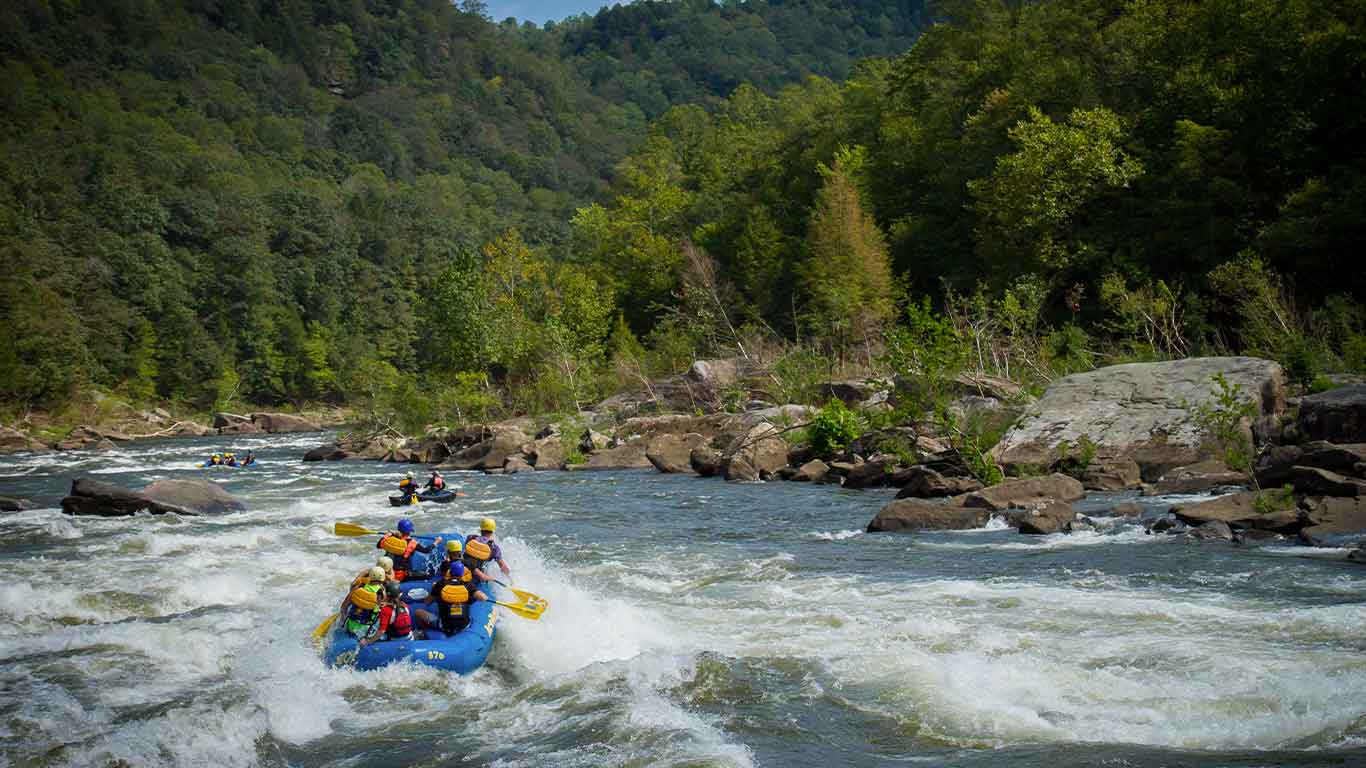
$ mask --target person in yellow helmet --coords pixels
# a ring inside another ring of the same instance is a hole
[[[494,541],[496,524],[492,518],[484,518],[480,525],[480,533],[466,536],[466,546],[472,541],[480,541],[489,547],[492,554],[491,559],[497,563],[505,576],[510,576],[510,568],[504,560],[499,544]]]

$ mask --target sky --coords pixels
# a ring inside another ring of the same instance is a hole
[[[514,17],[521,21],[530,21],[541,24],[550,19],[559,20],[582,12],[596,13],[601,6],[614,4],[621,0],[486,0],[489,17],[495,21],[501,21],[510,16]]]

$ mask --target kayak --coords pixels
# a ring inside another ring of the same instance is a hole
[[[470,623],[464,630],[449,636],[439,630],[425,629],[425,639],[379,641],[360,648],[357,639],[346,632],[344,621],[336,620],[324,638],[323,657],[330,666],[370,670],[396,663],[410,662],[461,674],[469,674],[483,665],[491,649],[499,614],[497,606],[489,601],[476,601],[469,606]],[[435,582],[428,580],[403,581],[404,599],[412,609],[424,608],[434,613],[435,606],[425,606],[424,602]],[[439,562],[440,554],[436,551],[428,555],[413,553],[414,570],[425,570],[429,563]],[[435,536],[416,536],[422,543],[431,543]],[[460,538],[458,534],[441,534],[443,539]],[[485,585],[485,591],[493,585]]]
[[[257,465],[260,462],[253,462],[250,464],[240,464],[236,465],[220,464],[214,465],[200,462],[196,465],[198,468],[211,469],[246,469]]]
[[[426,491],[419,494],[418,497],[419,502],[449,503],[454,500],[458,496],[457,492],[447,489],[439,491]],[[410,505],[410,497],[402,496],[389,496],[389,504],[396,507],[401,506]]]

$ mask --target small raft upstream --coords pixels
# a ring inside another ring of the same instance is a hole
[[[461,674],[469,674],[483,665],[492,647],[500,611],[492,601],[475,601],[467,608],[471,621],[464,630],[449,636],[436,629],[423,630],[427,638],[420,640],[384,640],[360,647],[357,639],[346,632],[344,620],[337,620],[323,638],[323,658],[332,667],[352,667],[362,670],[373,670],[396,663],[411,662]],[[403,581],[403,598],[413,609],[422,608],[435,580]],[[436,551],[429,555],[414,553],[413,559],[414,570],[426,570],[428,562],[439,562],[441,553]],[[458,533],[442,533],[442,540],[463,539]],[[415,536],[426,545],[430,544],[436,535]],[[492,584],[481,587],[486,591],[492,590]]]
[[[449,503],[459,496],[456,491],[446,489],[439,491],[425,491],[417,495],[418,502]],[[389,496],[389,504],[394,507],[409,505],[411,504],[411,497],[405,496]]]

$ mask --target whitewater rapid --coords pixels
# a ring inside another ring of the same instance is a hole
[[[386,528],[399,516],[385,500],[404,467],[374,463],[301,463],[317,435],[238,439],[233,448],[255,447],[262,465],[249,471],[199,470],[193,464],[221,445],[205,440],[134,444],[115,453],[0,457],[0,494],[34,497],[44,508],[0,516],[0,695],[0,762],[18,765],[425,765],[558,766],[965,765],[1366,765],[1366,571],[1335,554],[1280,543],[1253,551],[1145,533],[1139,525],[1102,518],[1098,531],[1027,539],[996,523],[978,531],[919,535],[863,533],[866,523],[891,493],[783,483],[740,484],[639,472],[456,475],[464,500],[404,511],[422,531],[471,530],[483,516],[495,516],[515,585],[546,597],[552,606],[538,623],[503,615],[489,664],[467,678],[410,666],[365,673],[325,668],[308,640],[356,572],[375,558],[374,541],[333,536],[336,521]],[[53,508],[73,476],[87,474],[135,488],[158,478],[208,477],[246,501],[248,511],[214,518],[69,519]]]

